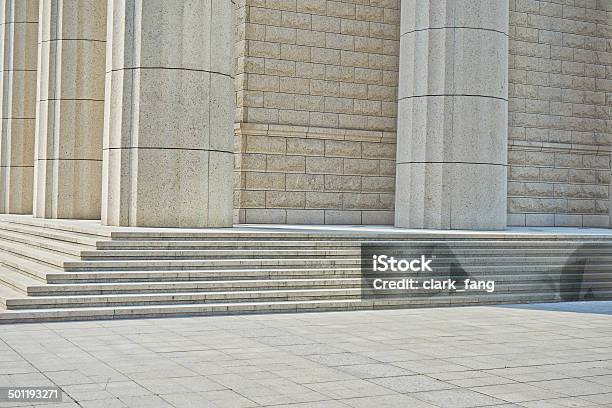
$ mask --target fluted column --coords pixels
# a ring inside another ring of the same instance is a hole
[[[35,217],[54,218],[100,219],[101,210],[102,139],[103,130],[106,36],[106,2],[99,0],[40,0],[39,49],[36,135],[34,203],[34,213]]]
[[[38,0],[1,0],[0,33],[0,70],[2,77],[0,84],[2,126],[0,144],[0,213],[27,214],[32,212],[33,169],[36,99],[37,42],[38,26]]]
[[[228,0],[108,0],[108,49],[107,53],[102,222],[109,225],[187,227],[230,226],[232,222],[233,125],[234,105],[233,70],[233,3]]]
[[[402,0],[400,52],[400,74],[398,112],[396,200],[396,226],[415,228],[461,229],[502,229],[506,227],[506,215],[508,51],[508,0]]]

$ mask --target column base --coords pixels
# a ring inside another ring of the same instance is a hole
[[[507,226],[507,167],[502,165],[457,163],[398,163],[397,170],[395,226],[406,228],[460,229],[479,230],[504,230]]]

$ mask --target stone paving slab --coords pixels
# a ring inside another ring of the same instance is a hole
[[[269,315],[236,316],[6,325],[0,331],[0,386],[60,386],[64,393],[64,402],[52,404],[16,404],[0,403],[0,407],[24,406],[69,407],[211,407],[364,408],[368,407],[451,408],[493,407],[514,408],[612,407],[612,302],[597,302],[587,306],[595,313],[587,313],[583,304],[534,305],[529,308],[487,307]]]

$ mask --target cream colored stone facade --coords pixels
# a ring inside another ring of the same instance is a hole
[[[234,202],[237,222],[267,222],[319,224],[393,224],[396,131],[400,4],[399,0],[369,1],[282,0],[278,1],[243,0],[238,3],[239,24],[237,43],[236,91],[237,95],[237,155],[236,160],[237,182]]]
[[[507,225],[580,226],[610,227],[610,159],[612,140],[612,0],[177,0],[170,2],[139,0],[22,0],[2,0],[2,121],[0,207],[4,213],[30,213],[38,217],[98,218],[105,224],[139,226],[228,226],[234,223],[384,224],[416,228],[504,229]],[[101,64],[106,67],[104,91],[101,95]],[[50,27],[66,26],[67,31],[50,35]]]
[[[486,142],[467,139],[457,144],[468,156],[478,150],[480,158],[460,157],[455,167],[474,161],[494,164],[489,171],[479,174],[457,168],[448,175],[459,175],[458,181],[438,175],[432,178],[432,185],[454,187],[470,173],[473,178],[463,190],[470,200],[453,198],[452,190],[438,195],[439,206],[432,210],[436,215],[446,211],[450,220],[451,204],[462,214],[466,205],[474,209],[470,225],[482,220],[483,210],[497,207],[485,225],[503,229],[505,222],[500,214],[508,211],[508,225],[581,226],[610,227],[610,102],[611,2],[594,0],[550,1],[522,0],[501,1],[453,0],[446,5],[470,11],[475,20],[505,18],[507,22],[485,27],[483,34],[508,31],[507,93],[488,92],[499,101],[508,100],[505,106],[494,101],[476,110],[457,115],[470,125],[491,118],[493,113],[484,108],[494,105],[507,112],[507,160],[497,145],[488,158],[483,154]],[[396,139],[395,108],[390,123],[383,112],[382,119],[353,117],[362,97],[374,101],[373,94],[379,85],[396,87],[403,71],[398,74],[399,58],[392,66],[390,57],[399,55],[400,1],[268,1],[246,0],[239,3],[237,83],[237,178],[234,204],[239,222],[255,222],[358,223],[360,217],[341,206],[339,199],[322,209],[308,202],[309,190],[325,191],[325,178],[318,175],[329,171],[327,164],[336,166],[330,174],[342,174],[340,161],[322,161],[317,173],[305,165],[313,150],[303,149],[303,158],[291,158],[290,147],[297,144],[286,135],[301,139],[310,127],[325,126],[312,134],[328,134],[340,128],[340,140],[345,129],[386,130],[389,143]],[[417,178],[396,198],[414,204],[422,197],[421,210],[432,208],[435,189],[425,189],[425,178]],[[342,188],[353,189],[352,196],[369,197],[368,177],[395,175],[372,164],[372,171],[362,173],[362,190],[354,178],[346,178]],[[433,73],[444,62],[432,58],[444,52],[433,47],[430,55],[412,56],[414,63],[423,63],[417,74],[431,69]],[[483,75],[503,68],[504,60],[480,58],[481,70],[476,66],[466,69]],[[414,6],[436,8],[446,2],[404,0],[402,14]],[[297,193],[286,179],[291,172],[290,182],[297,178],[311,180],[307,191]],[[429,125],[435,126],[440,119],[429,111],[409,134]],[[497,6],[505,4],[508,10],[498,10],[492,15],[473,13],[477,8]],[[487,190],[495,190],[508,197],[507,206],[488,195]],[[432,77],[419,76],[414,79],[417,86],[431,88]],[[289,171],[273,167],[280,160],[291,161],[293,168]],[[386,62],[390,64],[383,69],[382,77],[368,65]],[[431,142],[416,141],[409,154],[424,146],[431,148]],[[426,227],[428,223],[395,221],[406,226]],[[486,95],[488,91],[464,90],[457,93]],[[266,136],[264,146],[255,146],[256,136]],[[333,111],[337,97],[344,98],[338,112]],[[364,83],[364,72],[371,73],[374,83]],[[360,97],[341,92],[360,88]],[[360,49],[357,53],[357,47],[377,43],[379,48]],[[452,227],[451,223],[438,221],[428,225]],[[372,221],[361,208],[361,223]],[[359,158],[356,150],[343,161]],[[390,207],[377,209],[389,213],[395,209],[392,202]],[[406,186],[405,177],[398,177],[399,186]],[[360,55],[362,65],[354,64],[356,54]],[[488,178],[500,168],[496,181]],[[468,188],[480,184],[481,193]],[[390,166],[385,157],[379,156],[384,166]],[[466,79],[457,78],[458,84],[466,84]],[[339,211],[344,212],[342,219],[335,218]],[[314,154],[324,156],[320,147]],[[345,74],[338,78],[339,66]],[[246,142],[253,135],[251,148]],[[386,32],[379,24],[388,24]],[[313,147],[317,142],[305,140]],[[471,129],[472,134],[484,132]],[[475,85],[482,88],[476,77]]]
[[[508,201],[510,225],[610,227],[610,154],[612,139],[612,0],[549,1],[515,0],[510,3],[509,122],[509,166]]]

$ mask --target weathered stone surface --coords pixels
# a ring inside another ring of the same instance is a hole
[[[537,191],[509,191],[509,202],[521,201],[525,204],[510,210],[513,225],[524,225],[519,215],[527,216],[530,225],[585,226],[599,226],[610,227],[610,204],[602,204],[608,209],[606,215],[595,214],[602,210],[593,204],[593,194],[597,194],[600,201],[610,203],[609,171],[591,171],[609,169],[612,134],[609,126],[603,126],[603,121],[611,120],[609,89],[605,84],[609,82],[610,65],[612,58],[609,42],[611,30],[609,3],[596,1],[567,4],[544,2],[519,1],[510,3],[509,92],[510,101],[509,110],[510,182],[533,181],[552,184],[555,188],[544,195]],[[539,201],[530,198],[552,199],[562,194],[577,201],[553,215],[547,207],[538,205]]]
[[[0,69],[2,76],[0,83],[0,108],[2,116],[2,134],[0,142],[0,212],[11,214],[28,214],[32,212],[33,189],[36,101],[37,40],[39,15],[38,0],[1,0],[0,5]]]
[[[38,44],[39,51],[36,132],[36,145],[34,167],[34,216],[48,218],[99,219],[101,212],[102,144],[104,122],[104,79],[106,28],[106,3],[95,0],[78,0],[66,1],[40,0],[40,26]]]
[[[236,184],[237,222],[263,223],[273,220],[290,223],[362,223],[391,224],[394,202],[392,198],[395,187],[394,178],[394,163],[395,147],[392,137],[379,132],[305,127],[290,125],[277,126],[249,124],[241,124],[236,126],[238,157],[236,164]],[[253,214],[263,214],[264,209],[272,215],[255,218]],[[279,213],[277,209],[284,209],[284,214]]]
[[[477,0],[426,2],[403,0],[402,5],[401,49],[398,121],[395,226],[415,228],[466,229],[502,229],[506,227],[507,155],[507,67],[508,1],[489,2]]]
[[[232,222],[232,189],[233,149],[232,120],[234,109],[232,50],[232,2],[210,0],[194,3],[189,1],[153,2],[139,0],[117,1],[109,1],[109,23],[106,84],[102,221],[110,225],[185,227],[212,226],[230,226]]]

